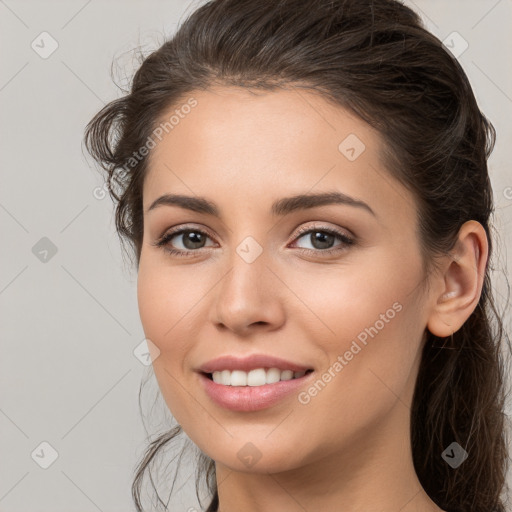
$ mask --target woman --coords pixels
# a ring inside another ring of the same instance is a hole
[[[152,443],[138,469],[132,492],[139,512],[142,478],[162,450],[183,430],[201,451],[198,467],[203,469],[212,495],[207,511],[451,511],[502,511],[507,452],[501,348],[502,323],[494,308],[489,272],[492,244],[489,219],[494,207],[486,163],[494,143],[494,128],[480,111],[463,69],[437,38],[424,29],[415,13],[395,0],[262,0],[214,0],[195,10],[171,39],[144,61],[134,77],[131,92],[103,108],[86,127],[87,148],[108,173],[119,234],[131,244],[138,268],[138,304],[160,390],[178,426]]]

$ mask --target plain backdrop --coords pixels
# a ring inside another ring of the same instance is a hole
[[[132,51],[139,46],[145,54],[155,49],[175,31],[178,22],[202,3],[177,0],[112,1],[88,0],[45,1],[0,0],[0,46],[3,55],[0,70],[0,161],[1,165],[0,216],[2,230],[0,278],[1,334],[0,391],[0,512],[116,512],[134,510],[129,492],[135,466],[146,444],[145,432],[138,409],[139,384],[151,369],[137,355],[144,337],[136,302],[136,273],[124,265],[113,221],[113,205],[102,189],[102,178],[82,152],[82,137],[85,125],[102,106],[121,94],[110,78],[112,61],[118,77],[128,82],[136,64]],[[493,278],[500,302],[508,296],[504,276],[511,263],[512,176],[511,171],[512,72],[510,68],[512,0],[412,0],[405,2],[421,14],[428,28],[441,39],[450,41],[470,79],[481,108],[497,129],[497,144],[489,163],[496,203],[496,229],[499,235]],[[197,506],[191,474],[194,466],[186,466],[172,510],[184,511]],[[510,333],[510,316],[505,321]]]

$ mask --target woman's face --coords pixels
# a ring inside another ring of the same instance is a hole
[[[380,161],[381,138],[369,125],[311,92],[291,90],[255,94],[241,88],[216,88],[190,94],[197,102],[193,108],[172,107],[164,121],[177,110],[182,114],[153,150],[143,191],[144,235],[138,277],[138,302],[145,335],[155,346],[154,372],[171,413],[199,448],[218,463],[235,470],[257,472],[284,471],[342,454],[363,460],[365,450],[385,445],[393,438],[407,439],[411,403],[427,316],[421,283],[424,273],[417,234],[416,206],[409,192],[390,176]],[[248,373],[223,371],[219,378],[234,379],[214,383],[202,372],[212,360],[226,355],[245,360],[219,363],[218,370],[261,370]],[[189,197],[190,209],[169,200],[150,208],[157,199],[170,194]],[[291,376],[284,369],[314,370],[296,379],[271,384],[273,378]],[[310,198],[336,192],[345,202],[319,201]],[[169,237],[164,247],[153,244],[176,228],[190,231]],[[280,358],[281,362],[248,359],[252,355]],[[182,257],[168,253],[167,249],[181,251]],[[246,377],[253,384],[241,387]],[[200,207],[205,200],[211,208]]]

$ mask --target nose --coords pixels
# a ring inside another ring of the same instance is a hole
[[[285,316],[283,302],[286,287],[273,270],[268,266],[269,260],[262,254],[254,261],[249,263],[236,253],[233,254],[230,268],[213,291],[214,295],[211,311],[211,320],[219,330],[229,330],[238,335],[244,337],[250,336],[253,332],[271,331],[279,328],[284,324]]]

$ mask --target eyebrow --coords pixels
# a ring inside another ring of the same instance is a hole
[[[279,199],[272,204],[271,211],[272,215],[279,216],[283,216],[298,210],[304,210],[326,205],[337,204],[352,206],[363,209],[377,217],[375,213],[367,203],[337,191],[332,192],[299,194],[294,196]],[[199,213],[211,215],[220,218],[220,210],[214,202],[202,197],[171,194],[165,194],[156,199],[149,207],[146,211],[146,213],[160,206],[176,206]]]

